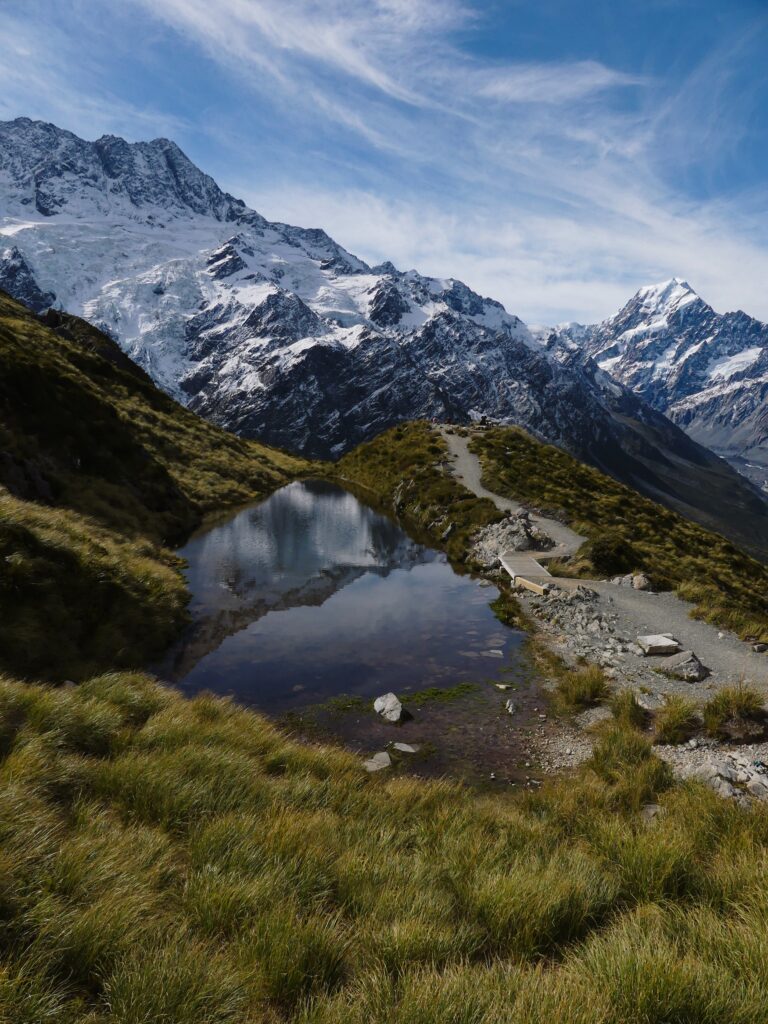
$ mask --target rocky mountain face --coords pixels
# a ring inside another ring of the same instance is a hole
[[[641,289],[616,316],[595,326],[563,325],[554,329],[553,336],[568,349],[577,345],[615,378],[684,429],[695,440],[724,456],[763,487],[768,481],[768,326],[740,311],[719,315],[681,279]]]
[[[52,304],[84,317],[109,334],[166,391],[206,417],[234,431],[315,456],[334,457],[399,421],[423,417],[465,422],[482,416],[521,426],[706,524],[768,551],[766,504],[757,490],[635,394],[613,380],[564,334],[542,340],[497,301],[479,296],[459,281],[399,271],[390,263],[372,267],[343,249],[323,231],[270,222],[222,190],[167,139],[131,145],[111,135],[90,143],[54,126],[22,119],[0,124],[0,285],[39,311]]]

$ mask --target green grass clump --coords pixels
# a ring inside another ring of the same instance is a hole
[[[768,810],[745,814],[697,783],[670,790],[669,771],[638,731],[614,723],[598,738],[592,760],[577,776],[532,794],[480,794],[454,783],[365,774],[358,757],[338,749],[294,743],[263,718],[208,695],[189,700],[141,675],[111,674],[59,691],[0,678],[0,911],[3,932],[0,1019],[29,1024],[101,1024],[291,1022],[298,1024],[593,1024],[646,1024],[650,1021],[757,1021],[768,998],[764,956],[768,899]],[[637,812],[647,801],[663,801],[665,813],[648,825]]]
[[[484,484],[490,491],[559,514],[588,540],[567,571],[584,577],[607,576],[634,571],[646,573],[658,589],[674,589],[680,597],[694,604],[694,616],[741,634],[768,639],[768,566],[745,553],[723,537],[658,504],[555,447],[541,443],[519,429],[497,427],[477,433],[470,445],[482,462]]]
[[[606,699],[609,693],[608,685],[604,674],[598,666],[591,665],[581,669],[565,671],[557,681],[556,690],[559,703],[567,710],[576,711],[591,707]]]
[[[633,691],[627,688],[622,688],[610,696],[610,707],[616,721],[624,726],[636,729],[640,729],[644,726],[647,716],[645,711],[638,702]]]
[[[613,805],[631,809],[637,809],[660,793],[669,788],[672,782],[671,770],[668,765],[653,756],[651,744],[640,732],[617,723],[610,723],[602,733],[599,742],[594,745],[590,766],[598,778],[611,785]]]
[[[723,688],[704,705],[703,712],[705,728],[710,735],[719,736],[728,722],[763,721],[765,717],[764,698],[759,692],[744,685]]]
[[[482,688],[480,684],[469,682],[456,684],[451,687],[430,687],[410,692],[404,691],[401,696],[403,702],[411,704],[442,703],[450,703],[468,696],[478,694]]]
[[[664,705],[656,712],[654,720],[656,742],[663,744],[679,744],[689,739],[699,726],[699,718],[696,702],[680,695],[671,694],[666,696]]]

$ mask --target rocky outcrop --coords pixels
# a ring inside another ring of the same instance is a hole
[[[32,271],[24,256],[16,246],[12,246],[0,252],[0,288],[22,302],[36,313],[40,313],[52,305],[56,299],[55,293],[51,291],[44,291],[39,287]]]
[[[499,553],[506,551],[546,551],[554,546],[553,540],[541,531],[532,520],[529,512],[523,511],[517,513],[510,513],[502,522],[491,524],[473,535],[471,553],[472,557],[489,570],[499,566]]]

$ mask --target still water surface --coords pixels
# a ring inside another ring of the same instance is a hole
[[[167,672],[187,692],[205,690],[234,695],[239,701],[278,714],[343,693],[371,697],[388,690],[405,691],[481,679],[507,678],[519,656],[521,635],[500,625],[488,606],[498,591],[454,572],[444,555],[414,542],[395,522],[369,508],[351,494],[325,481],[291,483],[264,501],[195,536],[180,553],[187,561],[193,625],[183,643],[173,652]]]

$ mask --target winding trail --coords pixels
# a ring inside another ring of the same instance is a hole
[[[465,487],[476,495],[490,500],[501,510],[516,513],[524,510],[524,505],[488,491],[482,484],[482,472],[479,460],[469,449],[469,439],[441,428],[441,434],[447,445],[453,460],[452,473]],[[536,560],[540,562],[552,560],[574,554],[587,539],[556,520],[531,513],[530,518],[532,523],[555,542],[555,547],[548,550],[536,553]]]
[[[756,653],[735,634],[691,618],[692,604],[685,602],[672,593],[656,593],[617,586],[605,581],[581,581],[599,594],[606,611],[618,616],[618,629],[634,636],[652,633],[672,633],[685,649],[694,651],[713,674],[707,681],[695,684],[677,682],[655,676],[656,685],[667,690],[689,693],[710,689],[713,685],[730,685],[745,681],[768,692],[768,654]],[[490,499],[502,511],[520,512],[525,507],[519,503],[491,492],[482,485],[480,460],[469,450],[469,439],[441,427],[441,433],[449,449],[453,475],[476,496]],[[531,513],[532,522],[555,541],[556,546],[545,552],[535,552],[535,558],[526,552],[501,552],[500,556],[519,566],[521,576],[525,570],[521,560],[527,558],[531,564],[574,554],[586,539],[556,520]],[[626,668],[646,673],[652,668],[647,659],[629,656]]]

